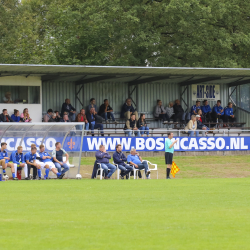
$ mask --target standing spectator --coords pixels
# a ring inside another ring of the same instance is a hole
[[[197,125],[197,129],[199,130],[203,130],[201,131],[202,135],[202,136],[206,136],[206,131],[211,129],[209,129],[209,128],[202,123],[200,119],[201,119],[201,116],[200,115],[196,115]],[[198,130],[197,132],[196,130],[197,135],[199,134]]]
[[[59,113],[59,111],[54,111],[56,114],[56,119],[55,117],[56,122],[60,122],[61,121],[61,117]]]
[[[20,119],[20,117],[19,110],[14,109],[14,114],[11,115],[12,120],[15,122],[22,122]]]
[[[215,122],[220,119],[223,119],[224,111],[223,107],[221,106],[221,102],[222,101],[218,100],[216,105],[214,106],[212,111],[212,115],[214,119],[214,123]]]
[[[96,109],[95,110],[94,114],[96,115],[97,113],[97,109],[96,102],[95,98],[91,98],[90,101],[90,103],[88,107],[88,111],[90,112],[90,109],[92,108]]]
[[[75,112],[76,114],[76,109],[71,105],[70,101],[71,100],[67,98],[66,100],[65,98],[65,103],[62,104],[61,115],[62,117],[64,113],[64,112],[68,112],[69,117],[70,121],[75,121],[76,116]]]
[[[30,117],[29,112],[28,114],[28,110],[26,107],[23,111],[23,112],[20,117],[23,122],[31,122],[32,120]]]
[[[52,109],[48,109],[47,114],[44,115],[43,120],[44,122],[48,122],[52,116],[53,110]]]
[[[92,136],[94,136],[94,129],[98,129],[98,127],[101,131],[101,136],[104,136],[103,128],[103,124],[99,123],[96,122],[96,116],[98,115],[95,115],[96,111],[95,113],[95,108],[91,108],[89,112],[88,114],[87,112],[87,119],[89,123],[89,125],[91,129]]]
[[[6,103],[13,103],[11,96],[11,92],[6,92],[4,97],[3,98],[3,102]]]
[[[121,118],[126,118],[126,120],[129,120],[130,119],[132,114],[136,115],[135,116],[135,119],[137,122],[138,118],[138,113],[134,108],[132,104],[132,102],[131,98],[127,98],[125,103],[123,104],[121,112]]]
[[[193,115],[191,116],[191,120],[190,120],[185,128],[186,132],[188,132],[189,136],[198,136],[197,132],[198,133],[196,130],[197,130],[197,124],[196,117],[197,116]]]
[[[147,179],[150,179],[150,170],[149,170],[147,161],[143,161],[139,154],[140,153],[137,153],[135,148],[132,148],[130,152],[130,155],[128,155],[127,160],[128,163],[134,166],[134,168],[138,169],[142,170],[140,169],[145,169],[145,172]]]
[[[155,118],[159,118],[163,120],[164,122],[166,121],[170,122],[170,119],[163,105],[162,106],[162,102],[161,100],[157,100],[157,106],[155,108],[154,116]]]
[[[207,100],[204,100],[203,103],[204,104],[201,108],[202,112],[204,116],[205,122],[207,122],[211,121],[211,113],[212,111],[210,105],[209,105]]]
[[[8,115],[8,113],[7,109],[3,109],[2,111],[4,112],[1,114],[0,115],[0,122],[14,122],[12,118]]]
[[[107,123],[108,121],[108,119],[112,118],[112,121],[115,122],[116,122],[114,116],[112,107],[109,104],[109,103],[108,99],[105,99],[104,102],[105,103],[101,105],[99,109],[98,115],[99,115],[104,118]]]
[[[174,117],[174,111],[173,104],[174,106],[173,102],[169,102],[169,107],[166,107],[166,112],[169,118],[169,119],[173,119]]]
[[[68,115],[64,114],[66,115],[63,115],[63,119],[62,117],[61,122],[70,122]]]
[[[232,109],[233,105],[232,102],[229,102],[227,107],[225,107],[224,116],[224,122],[235,122],[236,120],[236,119],[233,113],[233,107]]]
[[[143,136],[143,134],[147,134],[148,137],[149,135],[149,129],[146,122],[145,118],[145,114],[142,114],[141,112],[139,120],[137,122],[137,127],[140,131],[141,136]]]
[[[104,179],[110,179],[110,178],[114,172],[115,172],[116,168],[113,164],[109,163],[109,159],[111,159],[111,156],[107,153],[104,145],[100,145],[99,148],[99,152],[98,150],[95,154],[96,159],[96,163],[100,163],[101,167],[104,171],[105,175]],[[110,170],[110,172],[107,171]]]
[[[61,148],[61,143],[56,141],[55,146],[56,147],[52,152],[53,161],[58,171],[61,175],[60,174],[60,179],[62,179],[67,171],[69,170],[69,166],[67,164],[69,156],[65,150]],[[63,160],[63,156],[66,156],[66,160],[64,162]],[[63,171],[61,170],[63,167]]]
[[[126,121],[124,129],[126,134],[128,134],[129,137],[132,136],[132,131],[134,131],[134,134],[140,136],[140,130],[136,127],[136,123],[135,116],[136,115],[132,114],[130,119]]]
[[[174,118],[174,122],[178,121],[176,120],[179,119],[180,121],[184,121],[185,119],[185,113],[180,103],[180,101],[178,98],[175,102],[174,106],[173,104],[174,114],[175,112]]]
[[[85,111],[84,109],[81,109],[80,112],[76,117],[75,123],[76,122],[84,122],[85,124],[85,130],[87,130],[88,132],[89,128],[89,124],[86,116]],[[82,130],[82,125],[78,125],[78,129],[81,130]]]
[[[119,169],[121,170],[121,174],[120,175],[123,180],[125,175],[127,180],[129,178],[129,174],[133,169],[133,167],[125,163],[127,160],[126,156],[123,154],[121,144],[117,144],[116,147],[116,151],[113,155],[113,159],[115,164],[117,164]]]

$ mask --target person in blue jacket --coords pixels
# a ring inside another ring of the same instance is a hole
[[[224,114],[224,110],[222,106],[221,105],[221,100],[218,100],[217,103],[213,108],[213,113],[212,111],[213,117],[215,122],[217,122],[217,118],[219,121],[219,119],[223,119]]]
[[[205,122],[208,122],[212,120],[211,117],[212,110],[210,106],[211,105],[209,105],[207,100],[204,100],[203,102],[203,106],[201,108],[203,114],[205,119]]]
[[[233,107],[232,109],[233,105],[232,102],[229,102],[227,107],[225,107],[224,112],[224,122],[235,122],[236,120],[236,119],[233,113]]]
[[[127,180],[129,178],[128,174],[133,170],[133,167],[125,163],[127,160],[126,156],[124,155],[122,151],[122,147],[121,144],[117,144],[116,147],[116,151],[113,155],[113,159],[115,164],[117,164],[119,169],[121,170],[121,179],[125,179],[124,178],[125,175]]]
[[[196,102],[196,105],[193,105],[191,108],[191,112],[189,113],[188,120],[190,120],[192,115],[197,115],[197,113],[198,115],[197,110],[202,108],[200,106],[200,102],[198,99]]]

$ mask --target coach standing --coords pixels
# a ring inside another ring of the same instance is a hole
[[[167,165],[167,170],[166,168],[167,175],[166,179],[171,179],[169,175],[170,175],[172,165],[174,149],[174,144],[179,140],[175,140],[173,143],[171,140],[173,137],[173,133],[168,133],[168,137],[165,142],[165,161]]]

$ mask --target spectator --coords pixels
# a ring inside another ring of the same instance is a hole
[[[127,160],[126,156],[122,153],[122,148],[121,144],[117,144],[116,147],[116,151],[113,155],[113,159],[115,164],[117,164],[119,169],[121,170],[121,174],[120,175],[123,180],[125,175],[127,180],[129,178],[129,174],[133,169],[133,167],[125,163]]]
[[[30,117],[29,112],[28,114],[28,110],[26,107],[23,111],[23,112],[20,117],[20,119],[24,122],[31,122],[32,120]]]
[[[48,114],[44,115],[43,120],[44,122],[48,122],[49,120],[52,116],[53,110],[52,109],[48,109],[47,113]]]
[[[55,122],[53,123],[57,122],[56,119],[56,113],[52,113],[51,118],[47,121],[50,122]]]
[[[174,114],[175,112],[174,118],[174,122],[178,121],[176,120],[179,119],[180,121],[184,121],[185,119],[185,113],[180,103],[180,101],[178,98],[175,102],[174,106],[173,104]]]
[[[161,100],[157,100],[157,106],[155,108],[154,116],[155,118],[159,118],[163,120],[165,124],[166,121],[170,122],[170,119],[163,105],[162,106],[162,102]]]
[[[199,119],[202,123],[204,119],[203,117],[202,110],[201,109],[197,109],[197,114],[201,117]]]
[[[209,128],[203,124],[200,120],[201,116],[197,114],[196,116],[197,124],[197,129],[200,130],[204,130],[200,132],[202,132],[202,136],[206,136],[206,131],[210,129]],[[199,134],[198,130],[197,133],[196,131],[197,135]]]
[[[108,122],[108,119],[112,118],[112,121],[115,122],[116,122],[114,116],[112,107],[110,107],[108,99],[105,99],[104,102],[105,103],[101,105],[99,109],[98,115],[105,119],[106,122]]]
[[[80,112],[76,117],[75,123],[76,122],[84,122],[85,124],[85,130],[89,130],[89,124],[86,116],[85,111],[84,109],[81,109]],[[78,125],[78,129],[81,130],[82,130],[82,125]]]
[[[14,114],[11,115],[11,119],[15,122],[22,122],[20,119],[19,110],[14,109]]]
[[[196,103],[196,105],[193,105],[191,108],[190,116],[193,115],[197,115],[197,109],[198,109],[202,108],[200,106],[200,101],[197,100]]]
[[[140,117],[138,121],[137,122],[137,127],[140,131],[141,136],[143,136],[143,134],[147,134],[148,137],[149,135],[149,129],[146,122],[145,118],[145,114],[140,114]]]
[[[224,110],[221,105],[221,101],[219,100],[218,100],[216,105],[213,107],[213,111],[212,114],[215,122],[217,122],[217,120],[222,119],[223,119],[224,111]]]
[[[202,112],[204,116],[205,122],[210,122],[211,120],[211,113],[212,111],[210,106],[209,105],[207,100],[204,100],[203,103],[204,104],[201,108]]]
[[[58,173],[61,173],[60,179],[62,179],[67,171],[69,170],[69,166],[67,164],[69,156],[65,150],[61,148],[61,143],[56,141],[55,146],[56,147],[52,152],[53,161],[58,171]],[[64,162],[63,160],[63,156],[66,156],[66,160]],[[63,167],[63,171],[61,170]]]
[[[87,119],[89,123],[89,125],[91,129],[92,136],[94,136],[94,129],[98,129],[98,127],[101,131],[101,136],[104,136],[103,128],[103,124],[99,123],[96,122],[96,116],[98,115],[95,115],[96,111],[95,113],[95,108],[91,108],[89,112],[88,114],[87,112]]]
[[[7,109],[3,109],[2,111],[4,112],[1,114],[0,115],[0,122],[14,122],[12,118],[8,115],[8,113]]]
[[[54,111],[56,114],[56,119],[55,117],[56,121],[56,122],[60,122],[61,121],[61,117],[59,113],[59,111]]]
[[[90,103],[88,107],[88,111],[90,112],[90,109],[92,108],[96,109],[95,110],[94,114],[96,115],[97,113],[97,109],[96,102],[95,98],[91,98],[90,101]]]
[[[70,99],[66,98],[68,99],[65,99],[65,103],[62,104],[61,115],[62,117],[64,113],[64,112],[68,112],[69,117],[70,121],[75,121],[76,116],[75,112],[76,114],[76,110],[70,103]]]
[[[138,118],[138,113],[134,108],[132,104],[132,102],[131,98],[127,98],[125,103],[123,104],[121,112],[121,118],[126,118],[126,120],[129,120],[130,119],[132,114],[136,115],[135,116],[135,119],[137,122]]]
[[[66,115],[63,115],[63,119],[62,117],[61,122],[70,122],[68,115],[64,114]]]
[[[3,102],[6,103],[13,103],[11,96],[11,92],[6,92],[4,97],[3,98]]]
[[[197,116],[193,115],[191,116],[191,120],[190,120],[185,128],[186,132],[188,132],[189,136],[195,136],[193,135],[197,136],[198,134],[196,133],[199,133],[195,130],[197,130],[197,124],[196,117]]]
[[[174,117],[174,111],[173,104],[174,106],[173,102],[169,102],[169,107],[166,107],[166,112],[169,118],[169,119],[173,119]]]
[[[132,131],[134,131],[134,134],[140,136],[140,132],[136,126],[136,123],[135,116],[136,115],[132,114],[130,119],[126,121],[124,129],[125,130],[125,134],[128,134],[129,137],[132,136]]]
[[[107,153],[104,145],[100,145],[99,148],[99,152],[98,150],[95,154],[97,164],[98,163],[100,163],[101,167],[104,171],[105,175],[104,179],[110,179],[110,178],[114,172],[115,172],[116,168],[113,164],[109,163],[109,159],[111,159],[111,156]],[[109,172],[107,171],[110,170]],[[92,107],[91,109],[93,109]]]
[[[233,113],[233,107],[232,109],[233,105],[232,102],[229,102],[227,107],[225,107],[224,116],[224,122],[228,123],[229,122],[235,122],[236,120],[236,119]]]
[[[147,161],[143,161],[139,154],[137,153],[135,148],[132,148],[130,152],[130,155],[128,155],[127,160],[128,163],[134,166],[134,168],[141,170],[141,169],[145,169],[145,172],[147,179],[150,179],[150,170],[149,170]]]

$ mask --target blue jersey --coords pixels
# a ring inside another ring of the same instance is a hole
[[[40,157],[40,161],[45,162],[52,162],[52,160],[47,158],[46,159],[42,159],[43,156],[50,156],[50,154],[46,152],[39,152]]]
[[[195,105],[194,104],[191,108],[191,113],[193,116],[194,112],[197,113],[197,109],[201,109],[201,108],[199,105],[198,107]]]
[[[225,109],[224,113],[225,112],[226,117],[227,116],[229,116],[233,115],[233,108],[225,107],[224,111]]]
[[[223,107],[219,106],[219,108],[216,104],[213,108],[213,111],[214,113],[224,115],[224,111]],[[220,111],[223,110],[223,112]]]
[[[31,152],[27,152],[29,153],[25,154],[24,159],[26,163],[27,160],[32,163],[35,159],[36,161],[36,154],[32,154]]]
[[[207,113],[208,113],[212,111],[210,106],[208,104],[207,106],[203,106],[201,107],[202,113],[206,114]]]
[[[4,159],[4,157],[8,157],[8,154],[6,150],[1,151],[0,149],[0,160]],[[9,160],[5,159],[5,163],[8,163]]]
[[[22,163],[24,163],[24,157],[23,153],[18,154],[18,153],[17,149],[16,151],[13,151],[10,157],[10,161],[12,161],[12,162],[17,164]]]

